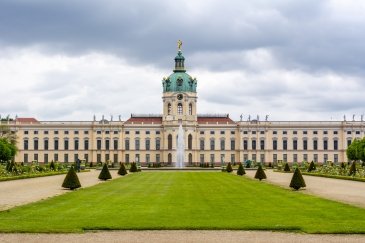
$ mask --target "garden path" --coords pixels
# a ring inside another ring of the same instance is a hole
[[[37,201],[65,193],[71,191],[62,188],[61,186],[64,179],[66,175],[64,173],[63,175],[59,175],[17,180],[5,181],[0,182],[0,210],[5,210],[17,206]],[[95,184],[102,183],[98,178],[100,171],[92,170],[90,172],[86,172],[78,173],[79,180],[83,188],[95,185]],[[117,178],[117,170],[111,170],[110,172],[113,178]]]
[[[303,176],[306,184],[306,188],[300,190],[306,193],[316,195],[325,198],[338,201],[365,208],[365,182],[352,181],[320,177],[310,176]],[[265,172],[267,176],[267,181],[273,184],[279,185],[288,188],[292,177],[293,173],[286,173],[274,172],[271,170],[266,170]],[[254,177],[256,170],[246,170],[247,175],[250,177]]]

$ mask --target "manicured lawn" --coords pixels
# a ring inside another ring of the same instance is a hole
[[[365,209],[355,207],[340,203],[314,197],[243,177],[239,177],[231,174],[216,172],[142,172],[73,192],[35,203],[0,212],[0,232],[79,232],[84,230],[135,229],[220,229],[247,230],[292,230],[313,233],[365,233]]]

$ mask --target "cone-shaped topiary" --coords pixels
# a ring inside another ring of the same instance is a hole
[[[284,171],[286,172],[290,172],[290,168],[287,162],[284,167]]]
[[[130,167],[129,172],[138,172],[136,163],[134,162],[132,162]]]
[[[67,188],[73,190],[77,188],[81,187],[81,185],[77,175],[72,165],[68,172],[63,182],[62,186],[63,188]]]
[[[55,164],[53,161],[53,159],[50,164],[50,168],[49,166],[50,170],[54,170],[53,171],[56,169]]]
[[[310,165],[307,171],[310,172],[316,170],[316,168],[314,163],[313,160],[310,164]]]
[[[246,173],[242,164],[243,163],[239,163],[239,166],[237,171],[237,175],[243,176],[242,175],[246,174]]]
[[[98,177],[98,179],[103,180],[113,179],[112,178],[112,177],[110,173],[106,163],[104,163],[104,165]]]
[[[120,167],[118,171],[118,174],[123,176],[127,174],[127,171],[124,165],[124,163],[122,163],[121,162]]]
[[[350,176],[355,176],[356,172],[356,162],[354,161],[351,166],[350,168],[349,175]]]
[[[231,163],[229,162],[226,167],[226,172],[231,173],[233,171]]]
[[[344,167],[346,167],[344,162],[341,162],[341,168],[344,169],[346,168]]]
[[[300,189],[302,187],[306,187],[306,185],[301,173],[299,169],[300,168],[296,168],[294,172],[293,176],[290,183],[290,187],[294,188],[296,190]]]
[[[255,178],[260,180],[261,181],[262,179],[266,179],[267,178],[265,173],[263,169],[262,168],[261,164],[260,164],[256,172],[255,177]]]

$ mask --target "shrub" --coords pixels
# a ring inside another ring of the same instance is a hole
[[[269,169],[270,168],[272,168],[272,163],[270,161],[268,164]]]
[[[344,162],[341,162],[341,168],[343,169],[347,168],[346,167]]]
[[[310,164],[310,165],[307,171],[310,172],[316,170],[316,168],[314,163],[313,160]]]
[[[112,178],[112,177],[109,171],[108,167],[106,163],[104,163],[103,167],[98,177],[98,179],[103,180],[113,179]]]
[[[243,163],[239,163],[239,166],[237,171],[237,175],[243,176],[242,175],[246,174],[246,173],[242,164]]]
[[[136,163],[134,162],[132,162],[130,166],[129,172],[138,172]]]
[[[290,183],[290,187],[294,188],[296,190],[300,189],[302,187],[306,187],[306,185],[301,173],[299,169],[300,168],[296,168],[294,172],[293,176]]]
[[[355,176],[356,172],[356,162],[354,161],[351,166],[350,168],[349,175],[350,176]]]
[[[49,167],[50,169],[51,170],[55,171],[56,169],[56,168],[55,164],[52,160]]]
[[[261,165],[262,164],[260,164],[256,172],[255,177],[255,178],[260,180],[261,181],[262,179],[266,179],[267,178],[265,173]]]
[[[231,173],[233,171],[231,163],[229,162],[226,167],[226,172]]]
[[[63,188],[67,188],[73,190],[77,188],[81,187],[81,185],[77,175],[72,165],[68,172],[63,182],[62,186]]]
[[[118,174],[123,176],[127,174],[127,171],[123,163],[122,164],[121,162],[120,167],[118,171]]]
[[[290,168],[288,164],[289,163],[286,163],[284,169],[285,172],[290,172]]]
[[[90,162],[89,165],[90,168],[94,167],[93,166],[93,162]]]

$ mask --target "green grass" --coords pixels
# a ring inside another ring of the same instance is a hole
[[[310,233],[365,233],[365,209],[359,208],[285,189],[266,183],[226,173],[204,172],[142,172],[123,177],[88,188],[72,192],[35,203],[0,212],[0,232],[80,232],[86,230],[116,230],[133,229],[137,230],[152,229],[220,229],[243,230],[273,230],[300,231]]]

